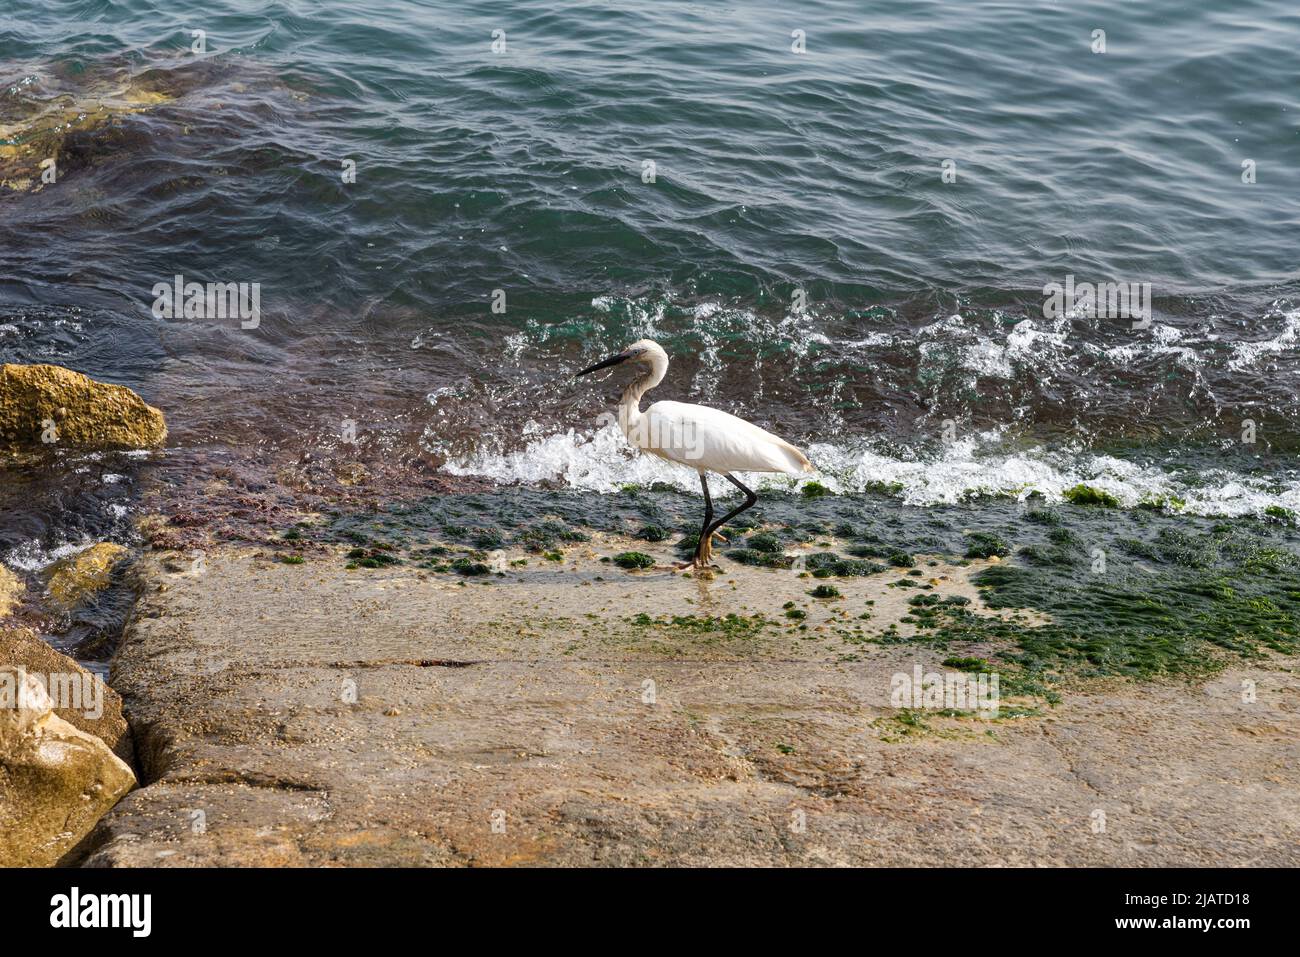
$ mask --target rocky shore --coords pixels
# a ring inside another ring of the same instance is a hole
[[[0,864],[116,866],[197,865],[1293,865],[1300,861],[1300,677],[1296,671],[1300,581],[1292,516],[1232,524],[1178,517],[1168,509],[1122,511],[1093,498],[1029,509],[1008,501],[946,512],[838,499],[813,486],[784,500],[772,495],[720,553],[721,571],[697,576],[670,567],[689,542],[689,523],[673,494],[632,488],[599,501],[526,490],[431,494],[417,501],[293,510],[292,495],[250,512],[266,526],[246,536],[223,519],[221,482],[204,485],[201,508],[147,516],[134,543],[99,542],[23,578],[0,566],[0,693],[12,686],[12,705],[0,711]],[[162,416],[132,393],[53,367],[5,367],[0,377],[0,438],[11,461],[98,447],[152,448],[166,440]],[[125,576],[137,599],[104,682],[40,638],[37,625],[84,608]],[[995,702],[945,696],[996,676]],[[42,439],[52,421],[63,445]]]
[[[0,866],[48,866],[77,855],[76,847],[105,812],[136,785],[133,742],[119,696],[97,675],[51,646],[19,617],[30,603],[53,615],[70,615],[105,589],[115,568],[128,557],[126,547],[103,541],[51,565],[40,578],[41,595],[30,595],[26,582],[0,564],[0,772]],[[140,449],[161,445],[167,436],[163,416],[126,388],[96,382],[83,375],[54,366],[0,365],[0,468],[69,450],[120,448]]]
[[[91,865],[953,865],[1122,865],[1295,864],[1300,815],[1293,798],[1300,784],[1300,678],[1290,668],[1231,669],[1202,682],[1098,681],[1065,693],[1054,707],[1031,695],[1003,696],[1000,718],[895,707],[891,681],[917,667],[942,672],[951,652],[907,644],[862,646],[839,635],[867,607],[877,627],[912,633],[898,571],[837,581],[838,598],[813,598],[813,580],[774,570],[742,568],[706,581],[661,570],[621,571],[600,560],[636,543],[597,535],[556,566],[484,585],[405,568],[347,569],[343,553],[295,565],[247,550],[210,553],[201,572],[180,556],[149,555],[137,567],[143,597],[115,662],[114,677],[136,729],[142,783],[104,818],[87,844]],[[980,602],[970,578],[986,563],[929,568],[940,595]],[[1257,683],[1254,704],[1241,700],[1245,680]]]

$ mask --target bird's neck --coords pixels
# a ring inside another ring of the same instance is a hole
[[[619,420],[622,431],[630,438],[642,417],[640,406],[641,399],[645,393],[657,386],[664,376],[662,371],[650,370],[637,377],[627,386],[622,394],[619,405]]]

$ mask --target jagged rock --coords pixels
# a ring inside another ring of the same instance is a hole
[[[52,447],[84,449],[134,449],[160,447],[168,435],[163,414],[126,387],[97,382],[84,375],[56,365],[0,365],[0,452],[14,454]]]
[[[125,547],[114,543],[103,542],[58,562],[51,568],[48,585],[49,601],[52,608],[59,611],[70,611],[109,584],[113,568],[128,551]]]
[[[15,574],[6,567],[0,563],[0,619],[7,617],[17,605],[25,591],[25,587]]]
[[[0,666],[0,866],[51,866],[79,842],[116,802],[136,785],[134,773],[102,740],[73,726],[54,713],[51,699],[39,681],[19,667]]]
[[[128,764],[134,763],[134,748],[130,729],[123,715],[121,697],[100,679],[69,657],[57,651],[31,629],[7,628],[0,624],[0,666],[20,666],[30,675],[39,676],[49,688],[52,675],[56,684],[54,706],[58,716],[80,730],[99,737],[120,758]]]

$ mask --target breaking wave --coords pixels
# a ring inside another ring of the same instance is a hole
[[[1082,483],[1113,495],[1124,508],[1160,503],[1188,514],[1211,516],[1258,515],[1271,506],[1300,510],[1300,480],[1251,476],[1227,469],[1182,468],[1136,463],[1110,455],[1074,450],[1048,450],[1043,447],[1006,451],[998,434],[992,432],[953,442],[929,454],[890,453],[868,447],[812,442],[806,450],[821,473],[803,481],[777,475],[753,474],[741,478],[759,488],[790,490],[814,480],[841,495],[884,490],[910,505],[951,504],[987,496],[1025,498],[1037,492],[1050,501],[1061,501],[1066,491]],[[603,493],[615,492],[627,485],[666,484],[690,492],[699,488],[695,473],[689,469],[631,450],[618,428],[612,425],[586,434],[573,430],[532,438],[523,448],[509,452],[482,450],[447,461],[442,468],[455,475],[486,477],[502,483],[560,482],[571,488]]]

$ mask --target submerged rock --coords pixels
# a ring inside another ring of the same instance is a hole
[[[127,549],[118,543],[102,542],[59,562],[52,567],[48,584],[49,600],[51,606],[57,611],[70,612],[109,584],[114,566],[126,555]]]
[[[61,179],[67,168],[94,162],[99,155],[115,153],[124,120],[173,99],[166,85],[109,71],[104,76],[95,71],[60,77],[49,75],[9,88],[8,95],[0,99],[0,199],[10,193],[34,193]],[[95,138],[90,145],[80,140],[85,137]]]
[[[126,387],[96,382],[85,375],[56,365],[0,365],[0,452],[13,454],[49,447],[88,449],[135,449],[160,447],[166,440],[167,430],[163,414]]]
[[[40,681],[20,667],[0,665],[0,866],[51,866],[75,846],[110,808],[137,783],[133,772],[102,740],[71,725],[54,713],[52,700]]]

